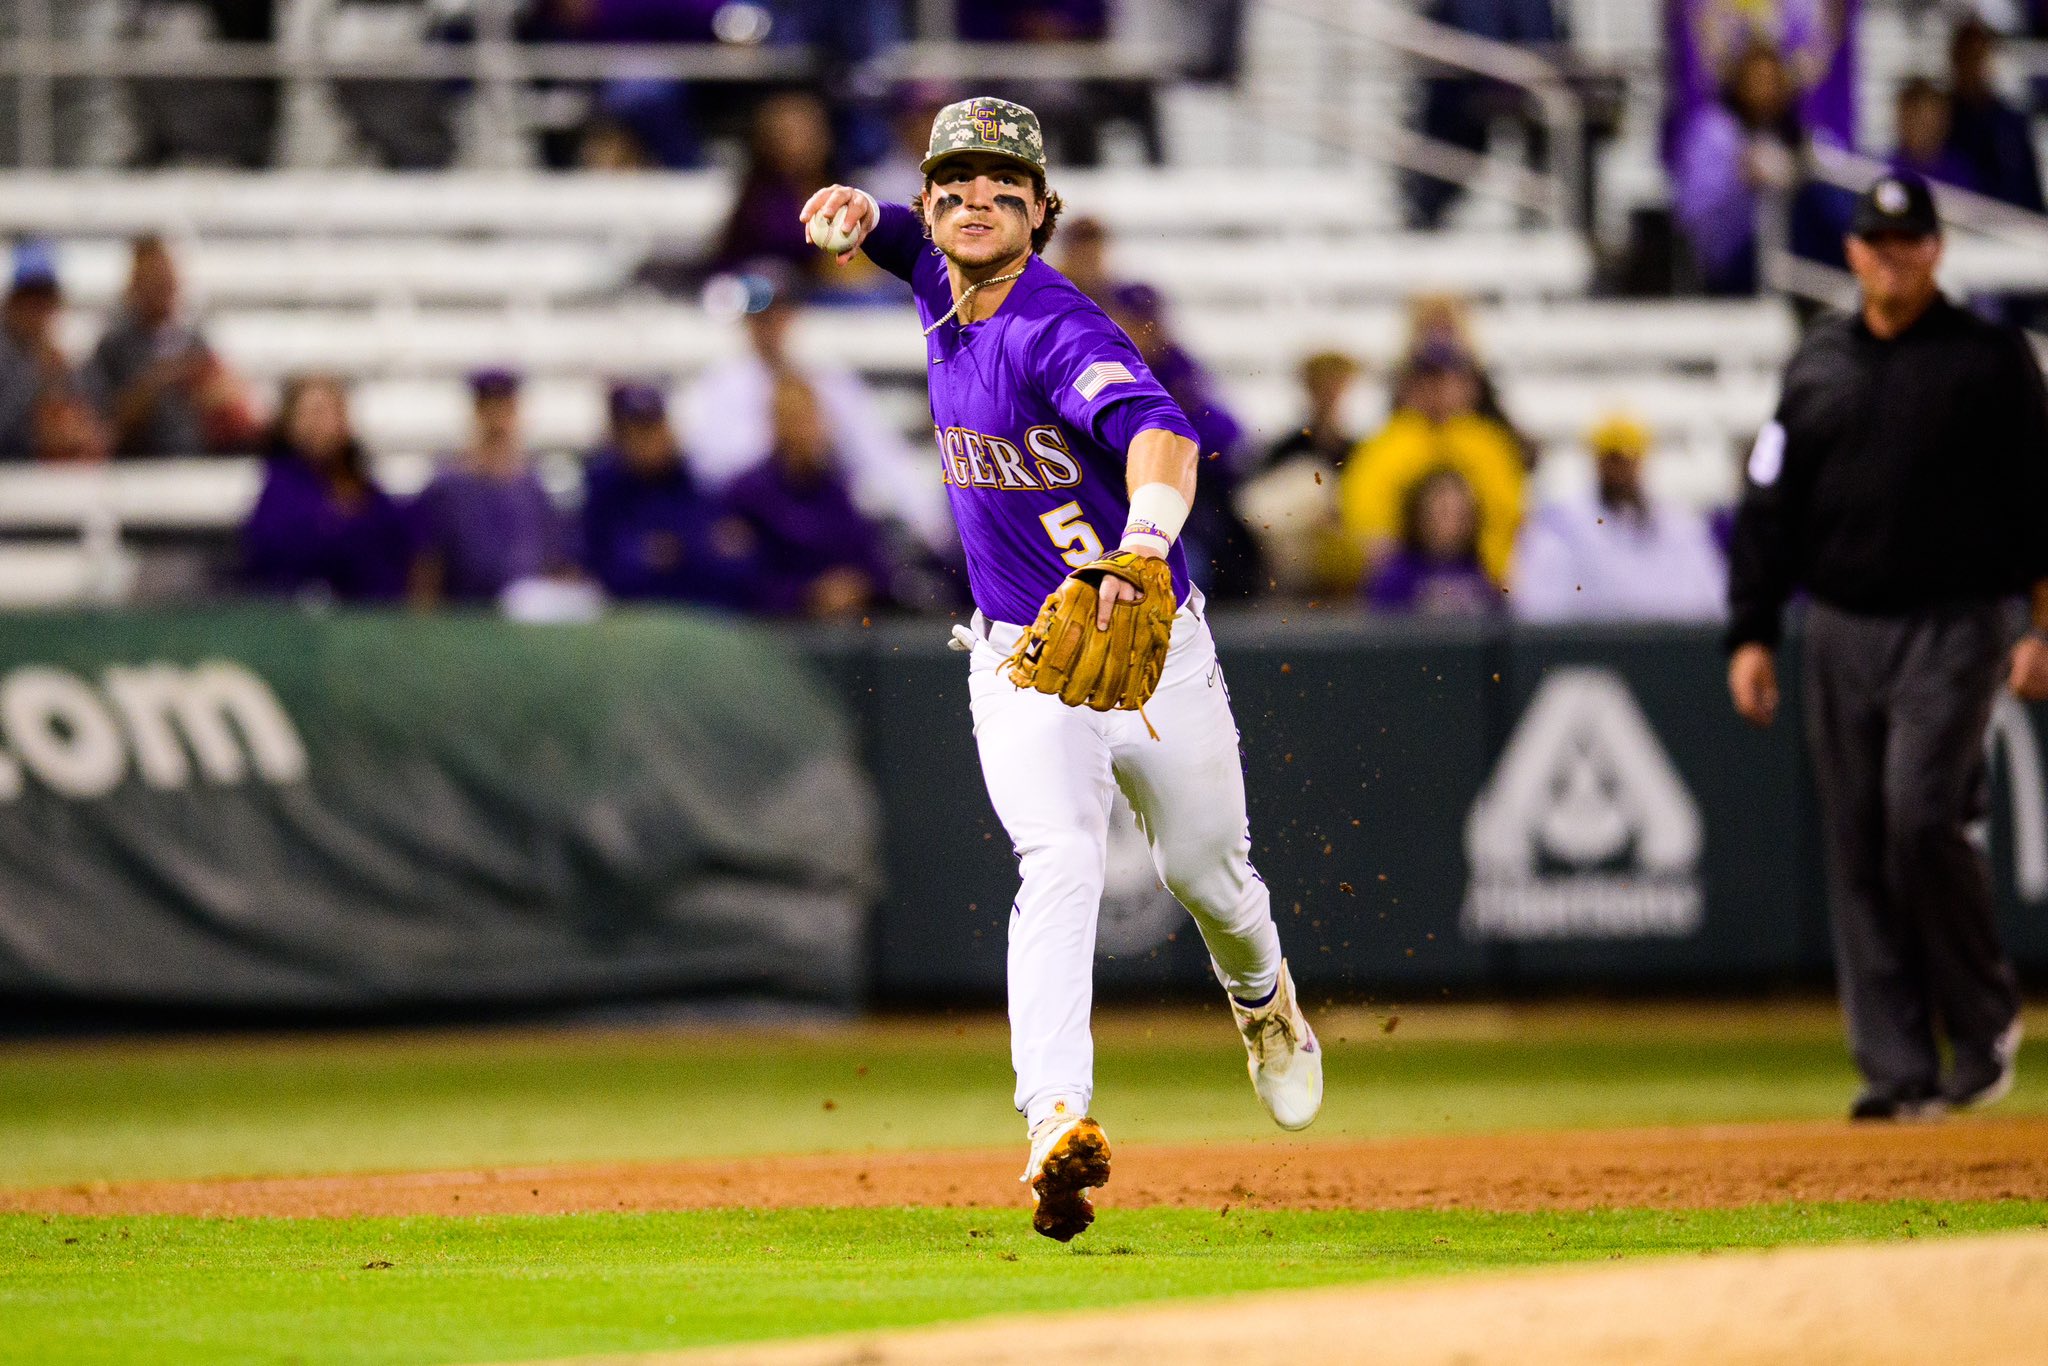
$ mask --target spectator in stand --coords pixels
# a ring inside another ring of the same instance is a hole
[[[1511,119],[1520,125],[1529,160],[1540,170],[1548,157],[1543,126],[1533,116],[1525,91],[1478,75],[1435,75],[1424,81],[1419,128],[1423,135],[1479,156],[1486,152],[1495,123]],[[1550,47],[1559,44],[1563,34],[1550,0],[1432,0],[1427,16],[1441,24],[1494,41],[1527,46]],[[1435,230],[1466,191],[1461,182],[1411,172],[1402,179],[1412,228]]]
[[[1200,479],[1208,493],[1197,501],[1182,532],[1191,574],[1209,596],[1227,599],[1253,596],[1269,587],[1255,540],[1234,511],[1235,494],[1256,457],[1241,423],[1225,405],[1206,369],[1178,343],[1170,328],[1161,295],[1150,285],[1126,283],[1113,286],[1104,310],[1130,336],[1155,377],[1196,429],[1201,456]]]
[[[1058,237],[1061,254],[1059,270],[1078,288],[1093,301],[1106,308],[1111,306],[1113,294],[1118,282],[1109,274],[1107,263],[1108,233],[1104,224],[1094,217],[1083,216],[1062,224]]]
[[[1403,498],[1398,545],[1374,568],[1365,583],[1365,599],[1372,612],[1414,616],[1489,616],[1501,611],[1501,592],[1479,562],[1480,509],[1469,484],[1453,469],[1438,469],[1415,484]]]
[[[919,197],[925,180],[921,164],[929,146],[930,131],[939,110],[959,97],[950,87],[935,83],[912,83],[897,89],[888,123],[890,139],[880,158],[862,172],[861,185],[881,203],[911,203]]]
[[[700,126],[708,93],[716,104],[716,91],[693,90],[687,83],[656,76],[621,75],[575,91],[587,95],[591,117],[573,126],[557,126],[542,132],[540,152],[545,165],[561,167],[582,163],[610,164],[604,159],[616,155],[630,164],[682,169],[702,164]],[[711,44],[717,41],[715,17],[724,0],[537,0],[522,8],[515,30],[519,41],[537,43],[582,43],[624,46],[639,44]],[[463,15],[439,25],[441,38],[466,42],[475,40],[475,19]]]
[[[1673,171],[1674,213],[1692,248],[1705,289],[1712,295],[1754,294],[1757,282],[1757,216],[1760,193],[1792,191],[1806,141],[1794,105],[1795,92],[1790,74],[1775,47],[1756,40],[1736,58],[1717,102],[1703,107],[1679,134]]]
[[[1948,149],[1972,170],[1976,187],[1989,196],[2035,213],[2045,212],[2041,179],[2029,118],[2002,98],[1992,81],[1991,65],[1998,35],[1978,17],[1963,18],[1952,34],[1950,49],[1950,90],[1951,110]],[[2048,17],[2048,2],[2040,10]]]
[[[775,259],[805,279],[815,275],[824,257],[809,241],[798,214],[813,191],[835,181],[832,139],[824,105],[815,95],[801,91],[785,91],[765,98],[754,114],[748,158],[736,199],[708,262],[712,271],[733,271],[760,259]]]
[[[2048,0],[2018,0],[2018,6],[2021,11],[2020,24],[2017,32],[2037,41],[2048,41]],[[2028,79],[2027,86],[2029,107],[2036,113],[2048,112],[2048,75],[2034,74]]]
[[[726,496],[729,508],[747,521],[754,533],[757,557],[756,608],[770,614],[828,619],[855,616],[887,597],[890,580],[881,529],[859,511],[835,458],[819,401],[804,380],[786,371],[775,381],[773,399],[774,444],[768,459],[733,482]]]
[[[580,170],[609,173],[635,173],[656,169],[649,153],[632,131],[617,121],[600,117],[585,125],[577,150],[577,165]]]
[[[586,463],[582,534],[584,566],[612,598],[623,600],[671,600],[734,611],[753,605],[755,537],[745,521],[727,510],[720,498],[700,487],[669,426],[662,391],[648,384],[627,383],[614,386],[609,401],[611,425],[608,443],[591,454]]]
[[[1240,486],[1233,501],[1238,516],[1255,538],[1270,586],[1282,594],[1302,596],[1349,592],[1356,586],[1358,569],[1346,546],[1337,500],[1338,472],[1362,430],[1353,413],[1360,365],[1348,355],[1332,351],[1311,355],[1302,362],[1299,373],[1308,408],[1302,424],[1268,448],[1261,468]]]
[[[1144,79],[1105,79],[1101,80],[1012,82],[1001,93],[1038,112],[1053,159],[1065,166],[1092,167],[1102,164],[1101,129],[1115,123],[1125,123],[1138,135],[1148,164],[1164,165],[1165,155],[1154,83]],[[1025,44],[1056,43],[1104,43],[1110,38],[1110,0],[1008,0],[998,5],[979,0],[959,0],[956,12],[956,35],[966,42]],[[1162,79],[1174,73],[1161,70]]]
[[[1665,7],[1665,45],[1669,60],[1664,80],[1668,111],[1663,154],[1671,162],[1674,141],[1703,109],[1717,102],[1730,72],[1747,46],[1761,41],[1782,55],[1795,87],[1799,119],[1809,135],[1844,148],[1854,146],[1857,123],[1857,51],[1862,5],[1859,0],[1667,0]]]
[[[1356,553],[1375,566],[1399,547],[1403,513],[1417,484],[1441,467],[1460,474],[1478,504],[1478,561],[1495,584],[1504,585],[1521,514],[1525,473],[1518,445],[1508,428],[1477,411],[1479,384],[1471,358],[1456,348],[1437,344],[1413,358],[1399,404],[1380,432],[1358,445],[1338,484],[1340,509]]]
[[[1191,573],[1209,595],[1228,598],[1254,595],[1269,585],[1256,540],[1234,510],[1235,494],[1258,460],[1244,429],[1222,401],[1205,369],[1173,336],[1159,290],[1145,284],[1115,279],[1108,267],[1109,233],[1100,220],[1085,218],[1061,225],[1061,270],[1085,294],[1096,301],[1134,341],[1154,375],[1195,426],[1203,456],[1201,477],[1208,494],[1197,502],[1182,535],[1187,544]]]
[[[1158,290],[1147,284],[1121,283],[1114,286],[1105,308],[1136,344],[1148,367],[1196,428],[1204,459],[1203,474],[1232,476],[1237,472],[1244,445],[1244,428],[1224,404],[1205,368],[1180,344],[1169,325],[1163,298]]]
[[[149,78],[131,84],[136,164],[143,167],[191,165],[260,171],[272,161],[280,104],[280,83],[272,78],[223,79]],[[186,12],[197,11],[208,23],[212,38],[226,42],[270,44],[277,38],[278,0],[197,0]]]
[[[1184,74],[1190,82],[1215,85],[1236,85],[1242,74],[1246,32],[1247,0],[1181,0],[1173,7],[1184,30],[1178,37],[1184,54]]]
[[[1271,445],[1263,462],[1270,468],[1301,458],[1313,459],[1332,478],[1362,435],[1353,425],[1349,408],[1361,370],[1355,358],[1341,352],[1325,351],[1308,356],[1300,364],[1298,375],[1307,405],[1303,423]]]
[[[879,72],[906,37],[910,0],[865,0],[851,5],[844,0],[776,0],[769,41],[804,48],[815,66],[814,87],[825,101],[839,156],[849,165],[868,165],[885,156],[892,139],[891,118],[895,108],[893,92],[879,80]]]
[[[773,389],[777,375],[790,371],[805,380],[824,410],[841,466],[861,510],[874,521],[901,521],[923,546],[942,552],[957,543],[944,487],[929,447],[913,446],[884,416],[863,379],[842,365],[801,361],[790,351],[790,335],[799,315],[799,277],[776,263],[756,263],[742,275],[715,282],[705,293],[712,309],[739,314],[747,340],[746,352],[707,368],[686,388],[681,401],[680,428],[695,474],[711,489],[721,489],[768,457],[772,446]]]
[[[335,106],[348,122],[365,150],[385,169],[397,171],[436,171],[450,168],[459,149],[456,122],[457,92],[451,84],[416,80],[371,78],[334,81],[328,86]],[[383,0],[379,3],[332,4],[324,18],[333,27],[344,14],[358,26],[375,26],[373,40],[424,44],[433,41],[440,4],[415,4],[409,0]],[[329,42],[335,41],[334,27],[328,28]]]
[[[432,607],[444,601],[466,604],[494,603],[512,586],[529,580],[566,577],[574,570],[568,526],[535,472],[520,435],[518,375],[504,369],[486,369],[470,376],[475,422],[470,445],[431,480],[413,505],[418,545],[411,578],[411,598],[417,607]]]
[[[1727,571],[1705,519],[1694,511],[1649,496],[1642,477],[1651,442],[1647,429],[1620,414],[1603,422],[1587,437],[1597,476],[1594,495],[1564,497],[1545,503],[1530,516],[1517,545],[1510,607],[1518,618],[1535,621],[1711,621],[1723,616]]]
[[[62,306],[62,291],[47,248],[36,242],[18,248],[5,304],[0,306],[0,460],[32,458],[36,449],[36,412],[39,402],[49,393],[69,393],[76,388],[73,374],[55,340],[55,325]]]
[[[1401,395],[1410,374],[1413,358],[1434,347],[1453,349],[1467,356],[1479,388],[1477,412],[1499,423],[1515,436],[1526,466],[1534,468],[1541,448],[1520,430],[1504,410],[1494,379],[1474,338],[1466,299],[1453,294],[1424,294],[1413,297],[1408,303],[1408,336],[1401,363],[1397,366],[1393,380],[1394,406],[1401,406]]]
[[[1843,242],[1855,196],[1807,177],[1808,139],[1794,103],[1796,91],[1789,68],[1775,48],[1760,40],[1746,47],[1730,72],[1720,100],[1702,110],[1679,133],[1672,171],[1674,216],[1692,248],[1702,286],[1709,294],[1746,295],[1756,292],[1759,265],[1758,210],[1770,194],[1785,197],[1790,249],[1796,256],[1838,269],[1844,268]]]
[[[111,445],[106,430],[89,402],[77,390],[59,387],[45,390],[36,403],[34,413],[34,459],[43,464],[93,465],[105,463],[111,456]]]
[[[245,451],[252,449],[261,432],[240,387],[197,328],[181,317],[179,272],[166,245],[154,235],[142,235],[131,243],[131,272],[122,305],[83,370],[83,385],[112,431],[115,453],[121,456],[191,456],[213,451]]]
[[[410,524],[404,510],[376,484],[349,421],[346,390],[339,378],[306,375],[287,382],[275,424],[266,441],[265,484],[242,532],[242,582],[257,592],[298,595],[311,591],[345,600],[392,601],[404,594],[412,551]]]
[[[1974,191],[1981,189],[1974,168],[1950,145],[1951,107],[1949,96],[1934,82],[1921,76],[1903,82],[1897,94],[1895,120],[1897,145],[1888,162],[1894,171]]]

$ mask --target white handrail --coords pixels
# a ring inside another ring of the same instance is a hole
[[[1555,66],[1527,48],[1495,40],[1444,25],[1379,0],[1265,0],[1267,8],[1320,22],[1393,46],[1404,52],[1532,91],[1540,85],[1561,83],[1563,77]]]
[[[479,4],[476,41],[462,43],[425,40],[356,45],[337,52],[303,35],[280,34],[275,42],[211,40],[173,44],[147,39],[57,37],[52,0],[20,0],[20,32],[0,47],[0,79],[14,79],[23,168],[44,170],[55,164],[55,83],[62,79],[269,79],[310,84],[341,80],[472,82],[498,122],[516,121],[518,87],[535,82],[592,82],[623,77],[714,83],[788,82],[816,76],[820,64],[810,48],[719,44],[647,44],[522,43],[514,40],[508,0]],[[948,79],[1063,80],[1157,79],[1173,71],[1173,54],[1158,45],[1117,38],[1103,43],[1069,42],[1038,44],[908,42],[877,55],[864,68],[876,80]]]
[[[0,46],[0,76],[182,80],[468,80],[477,74],[477,56],[488,43],[414,43],[352,47],[343,53],[282,43],[235,43],[231,41],[170,45],[142,39],[42,39],[25,35]],[[818,65],[804,47],[721,47],[691,43],[511,43],[510,62],[517,80],[602,80],[624,76],[705,82],[769,82],[809,77]],[[873,61],[879,77],[930,80],[996,75],[1009,80],[1108,80],[1162,76],[1168,54],[1141,43],[907,43]]]
[[[1758,224],[1759,271],[1766,288],[1840,309],[1855,306],[1856,283],[1846,272],[1798,257],[1792,250],[1789,193],[1760,196]],[[2048,215],[2037,214],[1960,187],[1940,183],[1933,188],[1936,211],[1943,226],[2013,245],[2048,252]],[[1891,168],[1885,162],[1818,141],[1809,147],[1801,167],[1808,178],[1860,195]],[[2037,351],[2048,357],[2048,335],[2029,333]]]
[[[1934,186],[1935,205],[1943,224],[2021,245],[2048,248],[2048,217],[1961,187],[1943,183]],[[1818,141],[1812,146],[1808,170],[1815,179],[1860,194],[1891,169],[1885,162]]]
[[[1569,226],[1584,189],[1584,102],[1558,65],[1529,48],[1477,35],[1426,19],[1380,0],[1262,0],[1267,10],[1322,25],[1356,40],[1383,45],[1420,61],[1469,73],[1519,88],[1529,94],[1549,138],[1551,173],[1523,171],[1511,176],[1504,198],[1546,213],[1556,226]],[[1452,180],[1472,181],[1490,160],[1399,126],[1379,126],[1345,144],[1352,150],[1400,168]],[[1332,138],[1335,130],[1325,128],[1322,136]]]
[[[494,44],[432,42],[352,47],[346,53],[281,43],[230,41],[170,45],[145,39],[91,40],[40,38],[26,34],[0,47],[0,76],[42,79],[366,79],[437,82],[475,78],[481,54]],[[509,43],[509,63],[517,80],[594,81],[623,76],[710,82],[765,82],[797,79],[813,74],[817,65],[807,49],[678,44],[619,44]],[[874,60],[873,71],[883,79],[933,79],[1000,76],[1012,80],[1156,78],[1168,72],[1166,52],[1140,42],[1030,44],[909,42]]]

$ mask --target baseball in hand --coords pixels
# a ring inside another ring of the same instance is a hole
[[[858,243],[862,205],[856,202],[845,206],[832,216],[822,213],[814,214],[807,223],[810,242],[828,254],[836,256],[852,250]]]

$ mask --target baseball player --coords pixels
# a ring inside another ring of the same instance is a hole
[[[949,105],[936,117],[916,205],[885,205],[849,186],[820,189],[801,210],[814,242],[846,262],[856,248],[913,286],[926,337],[931,404],[946,488],[966,551],[975,615],[953,634],[969,655],[971,712],[986,786],[1018,856],[1022,881],[1009,920],[1007,971],[1016,1101],[1032,1144],[1026,1172],[1038,1232],[1067,1242],[1093,1222],[1088,1190],[1109,1178],[1110,1146],[1090,1111],[1093,1055],[1089,1023],[1094,949],[1114,783],[1134,808],[1163,882],[1195,917],[1243,1037],[1255,1091],[1282,1128],[1305,1128],[1322,1103],[1321,1056],[1284,961],[1265,886],[1252,866],[1237,731],[1202,606],[1176,539],[1194,497],[1198,450],[1194,429],[1150,373],[1130,339],[1041,255],[1062,206],[1046,187],[1043,133],[1032,110],[985,96]]]

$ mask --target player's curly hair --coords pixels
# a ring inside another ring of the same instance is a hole
[[[1032,232],[1030,244],[1034,253],[1041,254],[1051,239],[1064,206],[1063,200],[1057,191],[1049,190],[1043,176],[1034,172],[1031,177],[1032,190],[1044,204],[1045,212],[1043,220]],[[931,227],[924,214],[923,193],[911,207],[928,241],[931,237]],[[928,190],[932,183],[928,176],[924,186]]]

